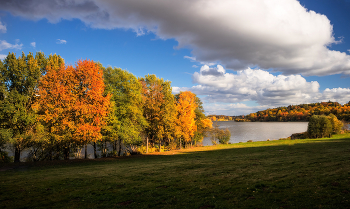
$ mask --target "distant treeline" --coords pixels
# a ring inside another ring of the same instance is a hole
[[[257,113],[251,113],[247,115],[237,116],[211,115],[207,117],[213,121],[225,121],[234,120],[238,122],[250,122],[261,121],[259,122],[274,121],[284,122],[293,121],[309,121],[309,118],[314,115],[325,115],[327,116],[331,114],[335,115],[339,120],[350,121],[350,102],[346,104],[342,105],[337,102],[327,101],[329,102],[324,102],[308,104],[292,105],[287,106],[289,107],[281,107],[268,109],[256,112]]]
[[[350,121],[350,103],[342,105],[337,102],[333,102],[329,101],[329,102],[314,103],[310,104],[290,105],[287,107],[280,107],[256,112],[245,116],[244,119],[252,122],[257,121],[309,121],[309,118],[314,115],[325,115],[334,114],[339,120]]]
[[[212,121],[230,121],[235,120],[236,116],[232,116],[218,115],[209,115],[206,117]]]

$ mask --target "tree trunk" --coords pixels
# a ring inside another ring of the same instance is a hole
[[[113,151],[116,152],[117,150],[117,140],[114,141]]]
[[[69,143],[64,149],[64,158],[65,160],[69,160],[69,150],[70,152],[69,147],[70,149]]]
[[[146,153],[148,153],[148,148],[149,140],[147,136],[146,142],[147,140],[146,145]]]
[[[94,157],[96,160],[97,156],[96,147],[96,143],[95,141],[93,145],[94,151]]]
[[[119,145],[118,156],[121,156],[121,152],[122,144],[121,145],[122,142],[120,138],[119,141]]]
[[[87,144],[85,144],[85,148],[84,149],[85,153],[85,157],[83,158],[87,159]]]
[[[104,157],[107,157],[107,145],[105,140],[103,152],[104,152]]]
[[[17,145],[15,148],[15,156],[14,161],[15,163],[19,163],[20,161],[20,155],[21,151],[19,147]]]
[[[182,148],[182,144],[181,139],[180,137],[180,142],[179,147],[180,145],[180,151]]]
[[[159,152],[161,152],[161,140],[159,143]]]

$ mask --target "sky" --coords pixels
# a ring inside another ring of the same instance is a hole
[[[325,101],[336,101],[342,104],[350,102],[350,0],[180,0],[50,0],[0,0],[0,59],[4,59],[12,51],[19,57],[23,51],[25,54],[42,51],[45,55],[57,54],[64,58],[66,65],[74,65],[80,59],[87,59],[100,62],[105,67],[110,66],[125,69],[139,78],[149,74],[171,81],[174,93],[190,90],[201,98],[206,114],[243,115],[269,108]]]

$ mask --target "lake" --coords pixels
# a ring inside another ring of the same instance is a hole
[[[288,137],[294,133],[298,133],[307,131],[308,122],[245,122],[223,121],[218,121],[217,123],[220,129],[224,129],[228,128],[231,133],[230,143],[248,142],[248,140],[259,141],[265,141],[268,139],[272,140],[275,139],[284,138]],[[203,141],[203,146],[212,145],[210,138],[206,137]],[[214,121],[213,125],[216,123]]]

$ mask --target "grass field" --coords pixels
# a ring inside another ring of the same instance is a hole
[[[200,147],[189,150],[185,150],[138,156],[92,160],[77,160],[68,162],[64,161],[0,165],[0,208],[204,208],[350,208],[350,134],[346,134],[324,139],[287,140],[245,143],[207,147]]]

